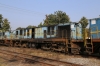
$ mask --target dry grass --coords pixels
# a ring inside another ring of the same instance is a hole
[[[0,58],[0,66],[6,66],[6,60],[5,60],[2,58]]]
[[[4,47],[0,47],[0,49],[12,51],[21,53],[26,54],[37,56],[48,58],[60,60],[74,63],[79,64],[86,66],[100,66],[100,60],[95,58],[84,58],[80,56],[66,55],[59,53],[52,52],[48,51],[45,51],[37,49],[33,49],[19,48],[11,48],[9,49],[8,47],[2,48]],[[30,65],[35,66],[41,66],[41,65],[27,64],[23,63],[20,61],[18,62],[16,62],[14,63],[18,65],[16,66],[32,66]],[[6,63],[1,63],[0,66],[11,66],[9,65],[4,64]],[[3,61],[2,59],[1,61]],[[14,66],[15,66],[15,65],[14,64]]]

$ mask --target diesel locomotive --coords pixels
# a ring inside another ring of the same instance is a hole
[[[37,48],[44,49],[52,51],[58,51],[66,53],[70,53],[74,54],[85,53],[91,54],[98,53],[99,55],[100,51],[100,28],[99,26],[100,22],[100,18],[96,18],[92,19],[89,19],[89,36],[87,36],[87,33],[84,28],[84,32],[85,30],[84,35],[86,36],[82,37],[82,27],[81,23],[71,22],[59,24],[44,26],[31,28],[27,28],[19,29],[12,31],[8,31],[4,32],[0,31],[0,44],[4,44],[9,46],[16,47],[14,46],[22,47]]]

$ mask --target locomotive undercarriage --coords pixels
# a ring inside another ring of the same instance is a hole
[[[55,43],[52,42],[48,43],[42,44],[42,47],[40,48],[47,50],[54,51],[65,52],[65,44],[61,43]]]
[[[70,54],[68,53],[75,54],[79,54],[81,45],[81,43],[77,42],[70,42],[72,41],[68,42],[70,41],[66,39],[58,39],[52,38],[54,39],[48,39],[44,40],[46,39],[40,40],[32,39],[28,40],[28,39],[23,40],[25,39],[21,40],[14,40],[16,39],[10,40],[5,40],[3,43],[3,40],[1,41],[0,42],[5,44],[9,46],[15,47],[19,47],[30,48],[34,48],[46,50],[53,51],[62,52],[66,54]]]
[[[100,44],[99,46],[100,42],[98,39],[98,41],[96,40],[92,40],[92,45],[93,43],[92,47],[93,46],[92,48],[90,44],[89,46],[89,41],[91,40],[88,40],[88,44],[87,42],[85,47],[84,45],[84,41],[82,40],[83,41],[78,40],[74,40],[60,39],[52,38],[54,39],[44,39],[40,40],[36,39],[38,40],[34,39],[30,39],[30,40],[27,39],[23,40],[25,39],[21,40],[17,40],[19,39],[15,40],[17,39],[9,40],[6,39],[2,40],[4,39],[0,40],[0,44],[3,45],[14,47],[30,48],[34,48],[46,50],[53,51],[62,52],[67,54],[71,53],[72,54],[77,54],[81,53],[82,54],[86,53],[91,54],[98,54],[96,53],[100,54]]]

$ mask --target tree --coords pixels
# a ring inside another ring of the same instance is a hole
[[[66,13],[62,11],[55,11],[57,12],[53,12],[55,13],[53,14],[46,15],[46,17],[44,21],[44,24],[42,25],[52,25],[61,23],[65,23],[70,22],[70,19],[68,15],[66,15]]]
[[[82,27],[82,33],[84,38],[86,36],[84,35],[85,33],[85,31],[84,31],[88,24],[88,21],[86,17],[82,17],[79,22],[81,23]]]
[[[2,14],[0,14],[0,29],[2,27],[3,19]]]
[[[5,31],[9,31],[10,27],[10,22],[7,21],[9,20],[5,18],[3,21],[3,24],[2,29],[5,33]]]
[[[28,28],[33,28],[37,26],[28,25],[30,26],[25,27]]]
[[[52,14],[48,14],[50,15],[46,15],[46,19],[44,20],[44,24],[42,25],[49,25],[56,24],[57,20],[56,22],[56,15]]]
[[[56,15],[56,19],[57,23],[65,23],[70,22],[70,19],[68,15],[66,15],[66,13],[62,11],[57,11],[53,13]]]
[[[15,29],[17,30],[24,29],[22,27],[18,27],[18,28]]]
[[[37,26],[40,27],[42,26],[42,22],[39,22],[41,23]]]
[[[88,24],[88,21],[86,17],[82,17],[79,22],[81,23],[82,27],[82,28],[86,28]]]
[[[0,27],[3,27],[1,29],[3,32],[8,31],[9,31],[10,27],[10,23],[7,18],[3,19],[2,14],[0,14]]]

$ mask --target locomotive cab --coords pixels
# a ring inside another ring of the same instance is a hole
[[[59,38],[73,39],[82,39],[82,29],[81,31],[82,28],[80,23],[78,23],[72,22],[74,23],[68,22],[70,23],[60,24],[58,26],[58,30],[57,28],[58,33],[59,34],[57,34]]]

